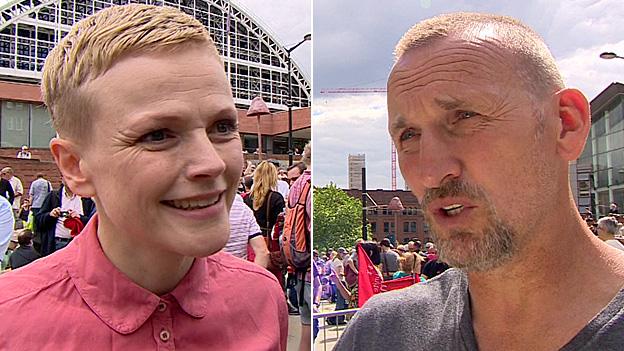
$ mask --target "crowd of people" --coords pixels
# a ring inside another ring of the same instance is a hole
[[[359,261],[361,257],[358,253],[358,246],[362,248],[362,252],[366,255],[380,280],[388,285],[387,289],[393,289],[388,282],[405,279],[401,287],[425,281],[439,275],[449,268],[449,265],[439,259],[437,248],[434,242],[429,241],[424,244],[416,237],[405,244],[397,245],[386,238],[379,241],[375,239],[368,241],[358,239],[353,247],[348,249],[341,247],[337,249],[329,248],[323,251],[313,250],[314,269],[317,280],[313,297],[318,308],[322,299],[335,304],[336,311],[360,307],[359,294],[359,275],[368,273],[363,272]],[[345,316],[327,317],[325,323],[331,325],[340,325],[348,323]],[[314,333],[314,338],[319,331],[318,321],[315,320]]]
[[[252,261],[273,273],[282,287],[289,314],[300,316],[302,326],[301,349],[309,349],[311,314],[309,299],[310,293],[305,291],[305,286],[310,284],[310,269],[302,269],[289,265],[283,253],[282,242],[287,208],[293,208],[302,194],[304,183],[310,181],[311,173],[310,169],[311,149],[309,143],[304,149],[302,160],[288,167],[282,166],[278,160],[268,160],[257,162],[245,161],[237,194],[230,212],[230,237],[224,250],[240,258]],[[308,190],[304,195],[306,203],[306,223],[309,234],[311,229],[311,195]]]
[[[63,182],[58,189],[54,189],[50,181],[46,179],[42,173],[36,174],[36,179],[31,182],[27,193],[25,193],[22,181],[14,172],[10,166],[0,170],[0,175],[6,183],[0,195],[10,203],[13,217],[13,225],[9,226],[2,232],[1,259],[3,269],[16,269],[63,248],[69,244],[82,230],[91,217],[95,214],[95,204],[92,199],[74,194],[68,186]]]
[[[438,276],[451,267],[439,258],[436,244],[432,241],[428,241],[424,244],[416,237],[404,244],[396,244],[391,242],[389,238],[383,238],[380,242],[375,238],[371,241],[356,240],[354,247],[346,249],[342,247],[337,249],[329,248],[323,251],[313,250],[313,260],[318,273],[319,283],[315,296],[317,302],[323,300],[335,304],[336,311],[352,308],[358,308],[358,278],[359,273],[357,245],[361,245],[382,281],[386,282],[408,277],[413,278],[413,283],[420,283]],[[611,203],[608,215],[603,216],[596,220],[590,211],[586,211],[582,216],[593,233],[603,241],[613,247],[624,250],[624,216],[618,214],[618,207],[616,203]],[[326,318],[325,322],[330,325],[339,325],[348,323],[344,316]]]

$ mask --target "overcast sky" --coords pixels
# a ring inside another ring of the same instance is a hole
[[[418,21],[443,13],[462,11],[486,12],[513,16],[530,26],[542,36],[553,53],[567,85],[580,88],[590,101],[613,81],[624,82],[624,59],[604,60],[597,56],[604,51],[613,51],[624,56],[624,0],[531,0],[520,1],[446,0],[390,0],[386,1],[366,0],[314,0],[314,91],[313,114],[314,164],[314,183],[323,186],[331,181],[344,188],[348,182],[348,153],[366,153],[368,189],[391,188],[391,143],[386,131],[386,107],[385,94],[353,95],[319,94],[320,89],[347,87],[384,87],[393,62],[392,51],[402,34]],[[399,189],[405,185],[397,166]]]
[[[293,46],[303,39],[304,35],[312,32],[311,9],[311,0],[233,0],[232,2],[238,5],[247,12],[252,14],[264,27],[269,29],[275,36],[279,43],[288,48]],[[311,79],[311,62],[312,44],[315,39],[313,36],[313,41],[304,43],[292,52],[292,56],[297,65],[300,67],[304,75]]]

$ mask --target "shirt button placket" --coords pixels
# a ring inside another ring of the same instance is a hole
[[[160,301],[152,317],[152,324],[154,337],[158,345],[158,350],[175,350],[175,346],[173,336],[171,308],[166,301]]]

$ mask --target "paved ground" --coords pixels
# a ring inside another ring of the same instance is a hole
[[[296,316],[289,315],[288,341],[287,344],[287,351],[297,351],[299,348],[299,344],[301,332],[301,327],[300,316],[296,315]]]
[[[320,329],[317,337],[314,344],[314,351],[328,351],[332,349],[340,336],[346,327],[346,325],[335,326],[331,325],[325,325],[324,320],[320,319],[319,321]],[[335,307],[335,304],[329,303],[327,301],[323,301],[320,308],[321,312],[327,312],[334,311]]]

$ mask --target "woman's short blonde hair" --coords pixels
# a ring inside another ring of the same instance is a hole
[[[131,4],[122,6],[113,6],[102,10],[91,16],[86,18],[75,24],[67,35],[48,55],[44,67],[41,87],[43,97],[52,117],[53,126],[59,135],[76,138],[89,132],[88,126],[95,111],[94,102],[97,98],[96,94],[86,92],[85,84],[102,75],[120,59],[130,54],[155,52],[165,49],[173,49],[188,43],[201,43],[213,49],[218,58],[218,53],[206,28],[196,19],[174,8],[139,4]]]

